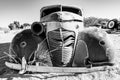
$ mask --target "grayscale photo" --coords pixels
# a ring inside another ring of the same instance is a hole
[[[3,80],[19,80],[17,79],[24,80],[120,80],[120,40],[120,10],[119,12],[120,4],[120,0],[0,0],[0,79]]]

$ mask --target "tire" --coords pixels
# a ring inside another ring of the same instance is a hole
[[[117,25],[118,20],[116,19],[112,19],[114,20],[110,20],[107,25],[108,29],[113,29],[118,27],[118,23]]]

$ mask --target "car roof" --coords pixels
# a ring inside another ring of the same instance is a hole
[[[48,6],[41,8],[40,12],[40,16],[41,18],[55,12],[61,11],[65,11],[74,13],[79,15],[82,16],[82,12],[81,9],[74,7],[70,6],[58,5],[51,5],[49,6]]]

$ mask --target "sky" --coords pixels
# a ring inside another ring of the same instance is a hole
[[[14,21],[19,21],[20,23],[21,24],[26,23],[30,23],[30,24],[34,22],[35,21],[39,21],[40,19],[40,9],[45,6],[59,4],[71,6],[75,6],[82,9],[84,14],[84,17],[89,17],[91,16],[101,18],[110,18],[108,19],[118,18],[119,20],[120,16],[120,0],[0,0],[0,27],[8,27],[8,25]]]

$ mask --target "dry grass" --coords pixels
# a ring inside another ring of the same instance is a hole
[[[9,60],[8,59],[8,57],[2,52],[6,51],[4,52],[9,52],[9,47],[10,43],[2,43],[4,44],[0,44],[0,75],[8,73],[6,72],[10,70],[11,69],[8,69],[5,65],[5,61]]]

